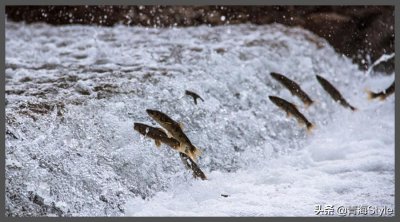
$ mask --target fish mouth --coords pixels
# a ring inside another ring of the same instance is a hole
[[[271,72],[270,75],[275,78],[278,78],[279,76],[279,74],[274,72]]]
[[[322,77],[318,75],[316,75],[317,80],[320,80],[318,81],[322,80]]]
[[[142,127],[146,127],[147,129],[147,125],[140,123],[136,123],[135,121],[134,125],[134,129],[137,130],[138,130]]]
[[[150,116],[151,114],[151,116],[156,114],[157,111],[150,109],[146,109],[146,111]]]
[[[276,100],[278,98],[274,96],[269,96],[269,99],[272,101]]]

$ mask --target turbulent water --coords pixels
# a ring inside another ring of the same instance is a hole
[[[394,208],[394,95],[383,101],[368,101],[364,89],[383,90],[393,82],[394,74],[385,76],[374,73],[367,75],[347,58],[340,55],[324,40],[301,28],[289,28],[278,24],[258,26],[248,24],[216,27],[197,27],[164,29],[118,26],[112,28],[76,25],[55,27],[47,25],[6,22],[6,215],[13,216],[59,215],[64,216],[140,216],[144,215],[213,216],[315,216],[316,205],[354,206],[365,205]],[[164,145],[157,149],[154,142],[133,130],[133,122],[157,125],[144,111],[149,108],[163,111],[184,125],[184,131],[193,143],[203,151],[198,163],[209,180],[195,180],[182,163],[177,152]],[[279,96],[298,105],[300,111],[316,126],[310,134],[291,117],[279,109],[268,99],[269,95]],[[317,102],[308,108],[270,76],[270,72],[282,73],[295,80]],[[323,76],[332,82],[358,111],[354,112],[335,103],[316,81],[315,74]],[[195,105],[192,98],[184,95],[186,89],[199,94],[204,100]]]

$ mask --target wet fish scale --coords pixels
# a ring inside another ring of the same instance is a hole
[[[309,131],[313,128],[313,124],[309,122],[303,114],[299,112],[295,105],[281,98],[274,96],[269,96],[269,99],[276,105],[280,108],[284,110],[288,115],[291,114],[297,119],[299,123],[302,123],[306,125],[308,131]]]
[[[309,96],[301,89],[300,85],[295,82],[292,80],[281,74],[273,72],[271,72],[271,76],[287,88],[291,93],[293,95],[297,96],[306,106],[310,106],[313,102]]]
[[[173,138],[177,139],[180,143],[179,152],[183,152],[189,156],[194,160],[196,159],[199,154],[200,156],[200,150],[195,147],[191,142],[184,132],[182,130],[180,124],[175,121],[165,114],[159,111],[155,110],[147,109],[146,111],[150,117],[151,117],[163,127],[169,133],[170,133]]]
[[[349,108],[353,111],[356,111],[357,109],[351,105],[345,100],[341,94],[329,81],[322,77],[318,75],[316,75],[316,77],[318,81],[326,92],[334,99],[334,101],[338,102],[343,106],[347,108]]]

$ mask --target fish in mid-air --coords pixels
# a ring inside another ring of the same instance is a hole
[[[297,96],[306,106],[306,107],[310,106],[313,102],[313,101],[301,88],[297,83],[283,75],[278,73],[272,72],[271,71],[271,76],[278,81],[283,85],[290,91],[292,95]]]
[[[154,127],[141,123],[134,123],[134,129],[140,133],[141,134],[154,140],[158,148],[162,143],[163,143],[167,145],[176,150],[177,150],[180,144],[177,140],[173,138],[169,138],[163,129],[158,128]],[[186,168],[191,169],[193,172],[193,176],[196,178],[201,178],[202,180],[206,180],[207,178],[205,174],[204,173],[194,161],[187,155],[185,153],[179,152],[180,156],[181,159]]]
[[[293,104],[283,99],[276,96],[269,96],[269,99],[276,105],[280,108],[285,111],[288,116],[293,115],[299,123],[304,124],[309,132],[314,128],[314,124],[313,124],[309,121],[307,119],[297,108],[296,105]]]
[[[349,108],[353,111],[356,111],[357,109],[351,105],[345,100],[341,94],[329,81],[322,77],[318,75],[316,75],[316,77],[318,81],[326,92],[334,99],[334,101],[338,102],[343,106],[347,108]]]
[[[202,171],[194,161],[185,154],[181,152],[179,152],[182,162],[185,166],[187,168],[192,170],[194,178],[201,178],[202,180],[206,180],[207,178],[203,171]]]
[[[173,138],[169,138],[166,133],[162,129],[150,126],[145,124],[139,123],[134,123],[134,129],[144,136],[152,138],[155,142],[156,146],[158,147],[163,143],[169,146],[174,149],[178,148],[180,144],[177,140]]]
[[[295,105],[281,98],[274,96],[269,96],[269,98],[273,103],[286,112],[288,116],[292,115],[296,118],[298,122],[305,125],[307,129],[307,131],[311,131],[313,129],[314,125],[310,122],[307,119],[302,113],[300,113]]]
[[[168,136],[168,137],[172,137],[177,140],[180,144],[177,150],[180,152],[184,153],[190,157],[193,161],[196,161],[197,157],[200,156],[201,152],[198,148],[193,145],[182,129],[182,125],[177,122],[173,120],[167,115],[166,114],[156,110],[147,109],[146,111],[150,117],[151,117],[165,129]]]
[[[379,97],[380,100],[385,100],[387,97],[395,92],[395,81],[393,81],[393,82],[388,88],[383,91],[376,93],[372,92],[368,90],[367,91],[369,100],[371,100]]]
[[[197,99],[199,99],[204,102],[204,100],[197,94],[191,91],[187,90],[186,89],[185,94],[192,97],[194,101],[194,102],[197,106]]]

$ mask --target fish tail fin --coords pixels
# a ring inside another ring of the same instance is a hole
[[[387,96],[385,95],[387,94],[384,94],[379,96],[380,101],[381,101],[385,100]]]
[[[195,163],[197,159],[202,153],[202,151],[198,148],[194,146],[191,147],[193,148],[189,151],[188,155]]]
[[[317,99],[314,99],[310,105],[310,106],[312,105],[316,106],[314,105],[321,105],[321,101]]]
[[[154,140],[155,144],[157,147],[158,148],[160,148],[161,145],[161,141],[159,140]]]
[[[367,89],[365,89],[365,91],[368,95],[368,100],[370,100],[374,99],[379,96],[379,95]]]
[[[315,127],[315,125],[311,123],[307,123],[306,125],[307,129],[307,132],[308,134],[312,132],[312,131]]]
[[[189,151],[189,153],[187,153],[187,156],[189,156],[189,158],[193,160],[195,163],[196,161],[196,159],[193,153]]]
[[[314,105],[314,101],[310,101],[310,102],[305,103],[305,108],[309,108],[313,103]]]
[[[349,104],[349,108],[353,111],[357,111],[358,109],[350,105]]]

